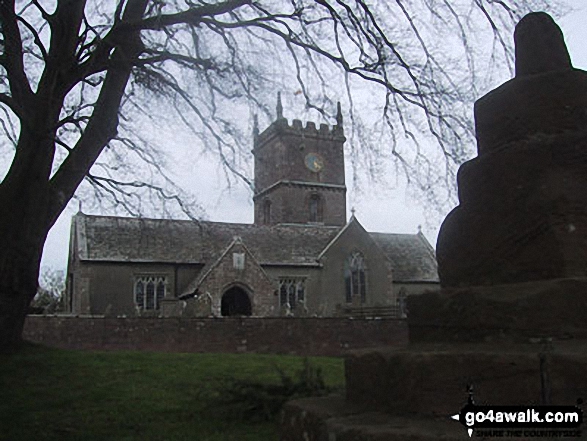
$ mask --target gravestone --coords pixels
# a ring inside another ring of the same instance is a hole
[[[517,76],[475,102],[475,113],[478,156],[462,165],[458,173],[459,205],[445,218],[436,246],[442,290],[408,298],[409,344],[403,348],[356,351],[345,358],[346,397],[312,398],[286,403],[281,422],[281,441],[350,441],[467,439],[463,426],[449,418],[468,402],[467,391],[474,391],[476,405],[573,405],[587,393],[587,155],[587,72],[572,68],[561,30],[547,13],[531,13],[522,19],[515,30]],[[535,439],[524,436],[515,439]],[[479,432],[475,437],[485,439]]]

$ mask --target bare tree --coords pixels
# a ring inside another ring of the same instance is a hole
[[[63,304],[65,288],[65,275],[64,271],[49,267],[43,267],[41,270],[37,292],[29,308],[29,314],[31,310],[37,313],[54,313],[63,310]]]
[[[498,59],[508,60],[511,50],[508,34],[513,23],[528,10],[545,9],[553,12],[554,2],[543,0],[405,0],[382,1],[348,0],[52,0],[1,0],[0,5],[0,127],[3,137],[2,154],[11,160],[0,185],[0,347],[6,349],[19,343],[27,307],[36,293],[40,256],[49,230],[83,181],[97,198],[110,197],[132,213],[140,213],[140,192],[149,192],[189,213],[191,208],[176,190],[161,164],[160,152],[147,142],[144,129],[172,112],[201,142],[196,146],[215,152],[229,172],[248,180],[240,165],[254,113],[269,118],[268,94],[293,89],[305,99],[306,107],[329,117],[334,105],[329,99],[342,99],[349,110],[350,151],[356,161],[372,167],[384,156],[393,159],[420,187],[434,189],[440,180],[450,179],[456,165],[468,155],[465,147],[472,135],[471,121],[462,104],[470,102]],[[491,38],[495,45],[488,58],[475,58],[477,37]],[[437,152],[424,152],[423,145],[433,139]]]

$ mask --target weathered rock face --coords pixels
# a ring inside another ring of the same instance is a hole
[[[569,277],[587,277],[587,72],[573,68],[560,29],[546,13],[532,13],[523,18],[516,28],[516,77],[478,100],[475,109],[478,156],[462,165],[458,173],[459,205],[447,217],[442,225],[437,244],[437,255],[440,280],[443,287],[490,285]]]

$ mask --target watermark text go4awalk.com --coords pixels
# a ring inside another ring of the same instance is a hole
[[[513,436],[564,437],[573,437],[581,435],[580,427],[583,421],[582,410],[576,406],[481,406],[470,403],[462,408],[460,412],[450,417],[465,426],[470,437],[479,429],[486,436]],[[530,429],[549,429],[544,431],[528,430]]]

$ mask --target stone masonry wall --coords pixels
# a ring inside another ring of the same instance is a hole
[[[94,316],[83,317],[65,316],[28,316],[25,325],[24,336],[26,340],[58,348],[97,350],[138,350],[164,352],[214,352],[235,353],[239,352],[334,356],[342,355],[349,350],[370,347],[403,345],[407,343],[407,326],[405,321],[393,319],[376,320],[337,318],[109,318]]]
[[[276,287],[242,243],[238,242],[233,244],[220,261],[203,280],[198,289],[202,293],[209,293],[212,298],[212,314],[219,316],[221,312],[221,303],[223,294],[232,286],[239,286],[246,291],[252,306],[252,314],[256,316],[279,316],[279,310],[278,298],[274,293]],[[239,270],[234,267],[233,258],[233,253],[242,253],[244,257],[244,267]]]

